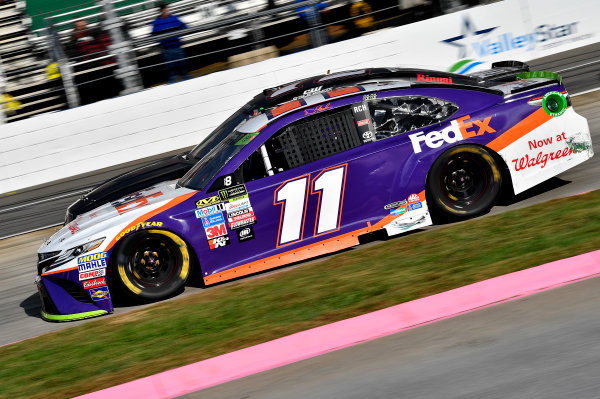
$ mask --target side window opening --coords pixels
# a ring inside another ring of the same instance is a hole
[[[369,101],[368,106],[375,132],[375,139],[378,140],[409,132],[437,123],[449,118],[458,110],[458,106],[451,102],[435,98],[427,97],[408,96],[406,97],[400,97],[386,98],[378,100]]]
[[[256,180],[271,174],[276,174],[356,147],[364,143],[359,134],[350,106],[341,110],[337,109],[333,112],[325,112],[299,120],[282,129],[264,143],[264,148],[266,149],[270,166],[270,173],[267,168],[260,149],[254,152],[240,167],[245,182]]]

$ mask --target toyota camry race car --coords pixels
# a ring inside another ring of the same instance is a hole
[[[382,229],[390,236],[432,225],[432,217],[460,220],[484,213],[492,207],[502,189],[519,193],[593,157],[588,121],[574,112],[559,75],[548,72],[530,72],[524,63],[509,61],[494,64],[490,70],[466,75],[411,69],[377,68],[322,75],[265,90],[229,118],[191,152],[127,174],[103,184],[69,208],[66,225],[39,248],[37,285],[41,296],[44,319],[57,321],[74,320],[112,312],[112,295],[118,293],[145,301],[162,299],[181,291],[192,272],[200,274],[206,286],[356,245],[360,236]]]

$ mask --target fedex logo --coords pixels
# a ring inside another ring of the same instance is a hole
[[[477,120],[471,120],[467,121],[471,115],[467,115],[450,122],[450,126],[440,131],[432,131],[426,134],[422,131],[411,135],[409,135],[413,148],[415,154],[422,152],[421,142],[430,148],[437,148],[441,146],[445,143],[454,143],[471,137],[478,136],[488,133],[494,133],[497,131],[488,125],[493,117],[486,117],[483,121]]]

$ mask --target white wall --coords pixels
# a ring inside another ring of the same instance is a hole
[[[475,70],[489,67],[491,62],[508,59],[525,61],[597,42],[600,32],[597,0],[577,0],[572,8],[562,0],[507,0],[500,2],[396,28],[389,29],[358,38],[201,77],[184,82],[150,89],[142,92],[65,111],[40,116],[0,126],[0,194],[33,186],[197,144],[218,124],[262,89],[298,79],[331,71],[378,66],[416,66],[447,71],[457,60],[466,59],[481,63]],[[460,35],[465,36],[449,45],[443,41]],[[479,32],[489,28],[496,28],[486,33]],[[534,39],[525,43],[525,38]]]

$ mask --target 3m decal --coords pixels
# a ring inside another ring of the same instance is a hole
[[[226,235],[227,233],[226,225],[223,223],[217,225],[205,228],[205,231],[208,239],[212,239],[221,236]]]
[[[219,190],[219,195],[222,201],[227,200],[236,197],[240,196],[247,195],[247,191],[245,185],[241,184],[242,185],[238,185],[231,187],[229,187],[225,189]]]
[[[221,200],[220,196],[216,195],[216,196],[209,197],[199,200],[195,203],[197,208],[201,208],[206,206],[208,205],[212,205],[221,202]]]
[[[230,245],[230,238],[228,235],[224,235],[208,241],[209,247],[211,250]]]
[[[92,254],[84,256],[78,258],[78,269],[80,273],[96,269],[105,268],[107,267],[106,260],[107,252],[102,252],[100,253]]]
[[[94,301],[98,301],[110,299],[109,291],[107,285],[102,287],[89,289],[88,291],[91,297]]]
[[[405,200],[401,200],[403,201],[398,201],[385,205],[384,208],[385,209],[387,210],[399,207],[406,204],[408,202]],[[417,197],[418,199],[418,194]]]
[[[418,153],[422,152],[421,143],[423,143],[430,148],[437,148],[441,146],[445,143],[454,143],[471,137],[478,136],[488,133],[493,133],[497,131],[489,125],[493,117],[486,117],[483,121],[477,120],[466,121],[471,115],[467,115],[450,122],[450,126],[440,131],[431,131],[426,134],[422,131],[408,136],[412,144],[414,153]],[[468,130],[474,127],[477,127],[472,130]]]
[[[330,103],[324,104],[326,105],[321,104],[313,108],[305,109],[304,111],[304,115],[312,115],[317,113],[320,112],[331,109],[330,105],[332,104]]]
[[[161,192],[157,192],[134,200],[123,205],[115,206],[116,209],[119,214],[123,214],[137,208],[148,204],[148,199],[158,197],[164,194]]]
[[[237,230],[238,241],[241,242],[252,240],[255,238],[254,232],[252,226],[248,226],[241,229]]]
[[[83,288],[86,289],[95,288],[106,285],[106,280],[103,276],[99,278],[95,278],[90,280],[86,280],[82,282]]]
[[[343,164],[321,171],[318,175],[311,179],[310,174],[299,177],[285,182],[274,191],[274,206],[282,205],[279,227],[277,246],[286,245],[299,240],[303,238],[304,223],[308,193],[308,181],[312,181],[310,195],[318,195],[318,208],[315,223],[314,236],[339,230],[342,210],[347,164]]]
[[[117,241],[120,239],[124,236],[132,232],[138,231],[139,229],[143,229],[153,227],[162,227],[163,223],[161,222],[151,221],[153,222],[141,222],[135,225],[128,228],[120,233],[115,239]]]
[[[195,211],[196,217],[196,218],[200,218],[206,216],[214,214],[219,213],[225,210],[225,206],[223,203],[219,203],[214,205],[198,209]]]
[[[103,269],[98,269],[85,272],[79,273],[79,281],[86,280],[93,278],[101,277],[106,275],[106,268],[101,268]]]
[[[219,214],[215,214],[200,218],[205,228],[225,223],[225,221],[222,213],[217,213]]]

